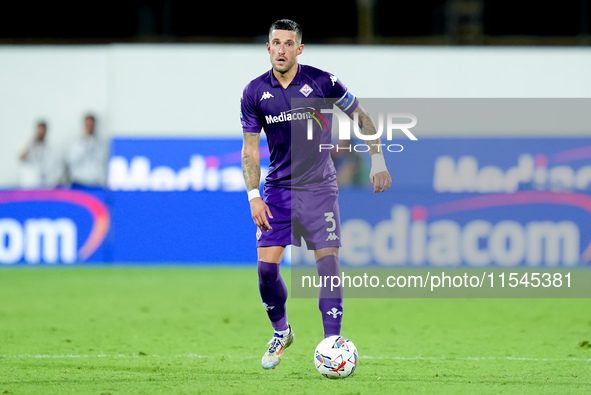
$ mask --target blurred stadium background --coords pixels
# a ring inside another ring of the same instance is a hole
[[[297,8],[262,3],[255,13],[249,3],[235,3],[229,13],[220,5],[168,0],[67,4],[42,2],[2,4],[0,31],[0,140],[0,155],[5,159],[0,175],[4,195],[0,262],[4,264],[43,262],[253,262],[254,254],[250,240],[253,231],[244,197],[239,158],[240,147],[239,99],[245,83],[269,68],[265,46],[267,26],[278,17],[291,17],[303,25],[306,48],[299,61],[328,70],[340,77],[359,98],[587,98],[590,90],[589,2],[576,0],[553,2],[462,0],[415,2],[368,1],[300,2]],[[406,179],[395,174],[398,193],[422,196],[442,194],[433,190],[436,162],[449,154],[458,164],[467,155],[481,167],[492,166],[504,174],[519,163],[531,172],[546,159],[550,184],[536,188],[588,191],[588,169],[585,155],[552,173],[552,155],[578,147],[589,134],[585,124],[576,128],[515,130],[419,129],[420,138],[459,138],[467,149],[425,144],[430,160],[416,163],[422,171]],[[84,115],[91,113],[97,117],[97,136],[110,151],[103,165],[108,173],[102,188],[91,188],[82,195],[71,194],[67,178],[61,177],[68,148],[82,133]],[[66,185],[58,197],[49,192],[15,194],[14,188],[36,186],[26,184],[23,166],[17,157],[31,139],[38,120],[47,122],[47,142],[52,148],[51,168],[55,179],[47,186]],[[364,184],[365,159],[339,157],[342,184]],[[509,139],[514,150],[487,159],[486,145],[469,145],[472,140],[492,137]],[[231,220],[237,233],[232,247],[216,257],[214,241],[226,238],[226,230],[211,225]],[[168,240],[166,253],[148,247],[158,240]],[[225,200],[225,211],[212,216],[209,207]],[[550,139],[535,146],[512,137]],[[581,256],[586,240],[579,241],[576,254]],[[474,192],[461,186],[452,192]],[[517,161],[525,153],[529,164]],[[90,200],[80,204],[81,195]]]
[[[360,98],[415,100],[431,114],[443,103],[474,110],[472,120],[486,119],[484,127],[425,128],[419,115],[416,145],[404,140],[404,156],[388,156],[395,186],[376,198],[366,190],[367,157],[335,157],[340,167],[343,228],[342,263],[359,267],[467,268],[579,269],[591,262],[591,122],[585,116],[591,90],[591,1],[469,0],[398,1],[368,0],[227,3],[171,0],[104,1],[100,2],[3,2],[0,6],[0,244],[0,331],[3,341],[0,350],[0,391],[38,393],[53,384],[56,393],[220,392],[219,382],[232,386],[230,392],[270,392],[286,382],[306,392],[335,390],[328,384],[309,380],[303,388],[301,368],[312,372],[310,354],[319,335],[314,301],[290,300],[294,321],[299,322],[300,348],[293,348],[294,365],[270,379],[258,366],[259,351],[269,333],[256,288],[254,233],[240,167],[241,131],[238,100],[246,83],[270,68],[265,46],[268,26],[278,18],[291,18],[303,25],[305,50],[298,61],[333,72]],[[396,300],[348,300],[352,319],[346,321],[347,331],[360,349],[365,370],[358,380],[337,387],[346,392],[434,392],[443,381],[449,393],[481,393],[487,384],[490,392],[583,393],[590,388],[588,323],[586,300]],[[96,135],[106,149],[103,185],[74,185],[63,175],[64,157],[83,132],[85,115],[96,116]],[[18,156],[30,144],[39,121],[46,121],[53,181],[42,185],[29,182],[30,169]],[[489,99],[500,99],[506,109],[539,99],[551,99],[529,113],[538,121],[548,115],[552,122],[518,130],[497,126],[503,115],[486,108]],[[225,339],[238,331],[244,343],[227,345]],[[559,122],[572,109],[580,117],[577,122]],[[308,258],[293,253],[293,265]],[[103,266],[132,264],[117,271]],[[369,208],[361,214],[356,208],[361,201]]]

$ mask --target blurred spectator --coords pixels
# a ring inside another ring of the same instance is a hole
[[[65,160],[67,176],[69,183],[74,187],[101,187],[105,185],[106,181],[106,167],[107,153],[106,144],[97,138],[96,133],[96,120],[94,116],[89,114],[85,116],[84,123],[84,131],[83,136],[72,143],[66,151]]]
[[[36,188],[51,188],[56,186],[59,173],[56,159],[57,157],[46,141],[47,133],[47,122],[41,121],[37,123],[35,134],[33,139],[22,152],[19,156],[20,163],[19,166],[19,182],[21,187],[29,189]]]

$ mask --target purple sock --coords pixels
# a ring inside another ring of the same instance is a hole
[[[280,331],[288,329],[286,310],[287,292],[287,288],[280,273],[280,264],[258,261],[259,290],[263,303],[273,327],[275,331]]]
[[[331,282],[329,279],[327,282],[328,288],[321,287],[319,293],[319,309],[322,314],[322,319],[325,337],[336,335],[340,335],[342,322],[343,306],[343,290],[342,285],[331,290],[330,286]],[[340,276],[339,267],[339,258],[334,255],[331,255],[320,258],[317,262],[317,269],[319,277],[322,279],[326,276]]]

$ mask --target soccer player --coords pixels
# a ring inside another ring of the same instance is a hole
[[[273,369],[280,363],[283,351],[293,343],[294,335],[286,315],[287,288],[280,273],[280,266],[286,246],[291,244],[299,246],[303,237],[309,250],[314,250],[318,273],[320,277],[339,275],[340,221],[336,172],[328,149],[320,150],[318,144],[331,144],[329,129],[332,114],[319,112],[322,108],[331,110],[335,106],[358,121],[361,133],[375,136],[375,127],[367,113],[358,105],[358,101],[334,75],[310,66],[298,64],[297,58],[303,50],[301,27],[294,21],[283,19],[275,22],[270,27],[267,48],[273,68],[251,81],[244,89],[241,101],[241,120],[243,131],[242,165],[253,220],[257,227],[257,249],[259,288],[263,304],[274,329],[274,335],[262,360],[262,368]],[[340,335],[343,309],[343,288],[333,290],[320,288],[318,305],[322,316],[324,336]],[[365,142],[371,149],[372,167],[370,178],[376,192],[383,192],[391,186],[391,180],[377,139]],[[261,199],[259,188],[261,175],[259,146],[261,129],[265,130],[270,153],[270,166]],[[293,99],[311,100],[318,106],[312,107],[292,108]],[[293,128],[301,128],[302,132],[293,135],[311,137],[305,132],[311,124],[313,128],[312,139],[291,137]],[[321,115],[323,122],[308,122],[312,114]]]

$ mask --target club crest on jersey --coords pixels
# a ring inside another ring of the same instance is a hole
[[[308,97],[313,90],[308,84],[306,84],[298,91],[300,92],[306,97]]]

